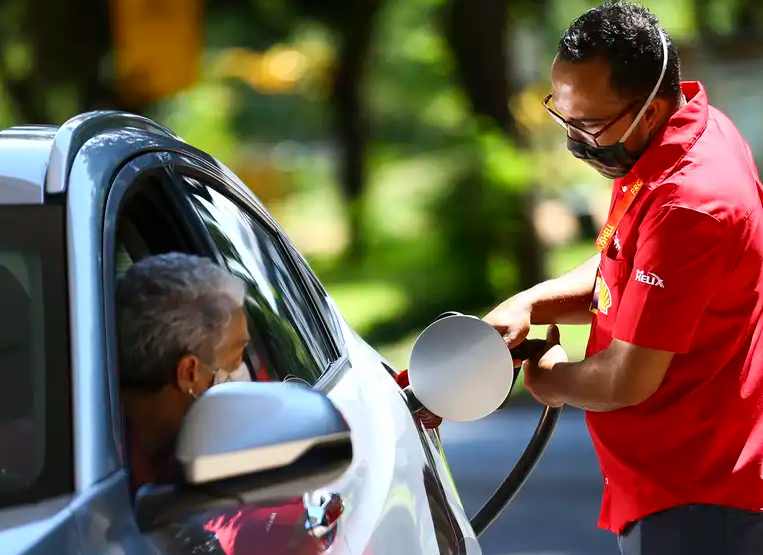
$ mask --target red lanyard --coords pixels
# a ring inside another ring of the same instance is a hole
[[[630,188],[626,190],[624,195],[617,204],[614,209],[610,214],[598,237],[595,242],[597,249],[603,252],[608,248],[622,219],[644,184],[642,180],[638,179]]]

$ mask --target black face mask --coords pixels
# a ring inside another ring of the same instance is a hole
[[[567,141],[567,148],[574,157],[587,163],[605,177],[613,179],[623,177],[631,170],[640,157],[643,151],[637,154],[628,152],[621,141],[611,145],[597,146],[575,140],[568,136]]]
[[[623,177],[632,169],[651,141],[651,136],[639,153],[630,153],[625,148],[624,143],[644,115],[659,89],[666,71],[668,59],[668,47],[663,31],[659,31],[663,52],[661,73],[656,84],[631,125],[617,143],[611,145],[599,146],[574,140],[569,135],[568,129],[567,147],[573,156],[586,162],[604,176],[613,179]],[[597,134],[592,136],[595,141],[601,133],[629,111],[630,107]]]

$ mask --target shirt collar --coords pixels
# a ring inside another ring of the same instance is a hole
[[[629,173],[622,180],[619,184],[626,185],[640,179],[647,185],[659,183],[676,165],[686,154],[702,134],[707,126],[709,110],[707,96],[704,88],[699,81],[681,83],[681,89],[687,103],[674,113],[654,138],[647,149]]]

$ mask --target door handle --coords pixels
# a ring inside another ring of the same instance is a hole
[[[338,521],[344,511],[344,505],[340,496],[335,493],[318,493],[320,494],[305,495],[304,500],[306,511],[306,515],[305,528],[314,536],[326,544],[326,548],[333,542],[336,532]]]

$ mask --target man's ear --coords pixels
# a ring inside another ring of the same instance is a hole
[[[665,99],[660,97],[656,97],[651,102],[644,115],[644,120],[647,125],[649,134],[652,135],[657,128],[659,126],[667,120],[671,107],[670,103]]]
[[[201,363],[199,359],[193,354],[186,354],[178,361],[176,377],[177,385],[182,392],[188,393],[190,392],[197,396],[202,392],[196,390],[203,371]]]

